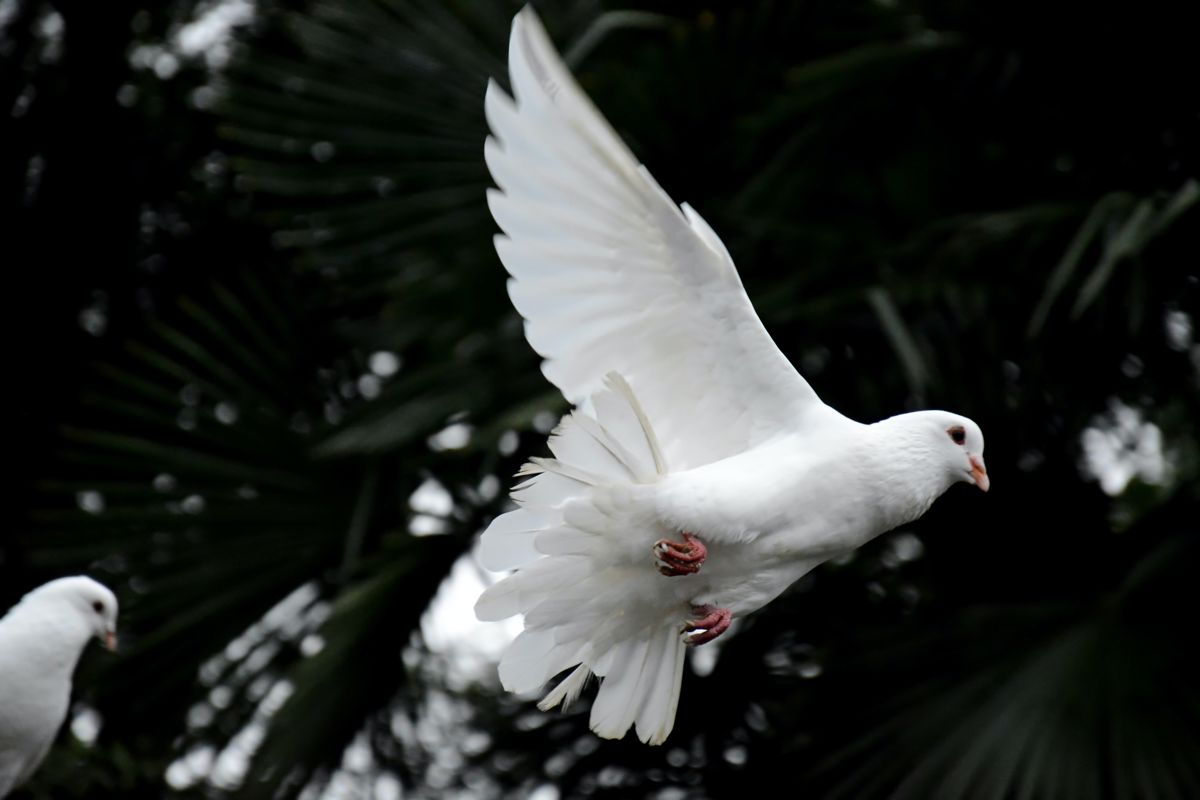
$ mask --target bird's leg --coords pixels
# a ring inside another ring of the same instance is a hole
[[[691,634],[685,637],[685,643],[693,646],[707,643],[719,637],[731,626],[732,614],[729,609],[708,605],[698,605],[692,607],[692,613],[697,616],[686,621],[684,631]]]
[[[683,532],[684,543],[661,538],[653,545],[652,550],[658,571],[665,576],[675,576],[695,574],[699,571],[707,557],[707,548],[693,533]]]

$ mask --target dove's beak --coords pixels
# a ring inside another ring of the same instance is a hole
[[[118,648],[118,640],[117,633],[111,629],[105,632],[104,644],[105,648],[111,652],[116,652]]]
[[[990,481],[982,457],[973,454],[969,456],[971,468],[970,473],[975,483],[982,491],[987,492],[990,486]]]

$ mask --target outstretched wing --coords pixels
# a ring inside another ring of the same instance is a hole
[[[689,468],[738,453],[784,430],[806,426],[830,411],[774,344],[753,309],[726,248],[705,221],[686,204],[678,207],[639,163],[569,74],[533,11],[527,7],[513,20],[508,65],[516,101],[491,82],[484,102],[492,135],[485,144],[486,162],[499,189],[488,192],[489,206],[504,234],[496,238],[497,252],[511,276],[508,293],[525,320],[527,340],[544,359],[543,371],[571,403],[579,404],[600,388],[607,372],[618,371],[630,382],[657,433],[671,469]]]

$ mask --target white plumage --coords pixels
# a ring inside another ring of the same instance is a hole
[[[603,679],[590,716],[593,731],[617,739],[633,726],[644,742],[661,744],[674,724],[686,645],[700,638],[694,623],[710,609],[738,616],[763,606],[815,565],[919,516],[955,481],[973,481],[986,490],[982,434],[972,421],[940,410],[903,415],[869,426],[851,421],[823,403],[770,339],[749,302],[728,252],[711,228],[688,206],[677,207],[638,162],[569,75],[533,12],[526,7],[513,21],[508,67],[515,100],[491,83],[484,104],[493,136],[486,141],[485,158],[499,189],[488,192],[489,206],[503,232],[495,244],[510,275],[509,292],[549,378],[576,407],[548,441],[554,458],[532,458],[512,496],[520,508],[495,519],[482,538],[480,559],[489,570],[518,570],[486,591],[475,606],[482,621],[524,614],[525,629],[500,661],[500,680],[511,692],[533,691],[563,670],[574,669],[540,704],[544,709],[575,700],[591,673]],[[679,538],[686,531],[708,547],[701,571],[663,567],[655,541]]]
[[[0,620],[0,799],[27,780],[44,760],[68,712],[73,672],[85,646],[95,636],[114,649],[116,640],[117,600],[109,589],[85,576],[58,579],[31,591]]]

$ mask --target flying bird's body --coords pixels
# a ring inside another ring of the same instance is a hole
[[[709,555],[702,571],[674,585],[694,603],[728,607],[736,616],[762,607],[820,562],[860,546],[878,534],[921,516],[933,499],[896,483],[895,469],[904,453],[890,453],[885,436],[888,426],[866,426],[841,417],[819,436],[803,438],[788,434],[739,455],[666,477],[654,491],[655,520],[660,528],[689,531],[706,543]]]
[[[914,412],[864,426],[826,406],[776,347],[755,314],[727,250],[707,223],[688,205],[676,206],[632,155],[566,71],[533,13],[527,9],[515,17],[508,61],[515,100],[491,84],[484,103],[492,133],[484,153],[499,190],[488,193],[491,211],[504,232],[495,245],[511,277],[508,291],[548,377],[576,407],[549,439],[553,458],[532,458],[512,496],[520,508],[496,518],[482,537],[480,560],[489,569],[517,571],[488,589],[475,605],[478,618],[491,621],[523,613],[525,628],[499,664],[501,681],[511,691],[532,691],[563,670],[573,669],[541,702],[542,709],[572,702],[592,674],[602,677],[590,724],[599,735],[617,739],[634,726],[642,741],[658,744],[669,734],[675,717],[686,647],[714,640],[739,616],[765,605],[812,568],[922,514],[950,485],[963,480],[987,489],[982,434],[972,421],[943,411]]]
[[[116,599],[107,588],[84,576],[55,580],[29,593],[0,620],[0,799],[25,782],[45,759],[68,712],[74,670],[85,646],[93,638],[100,638],[111,648],[115,647]]]

